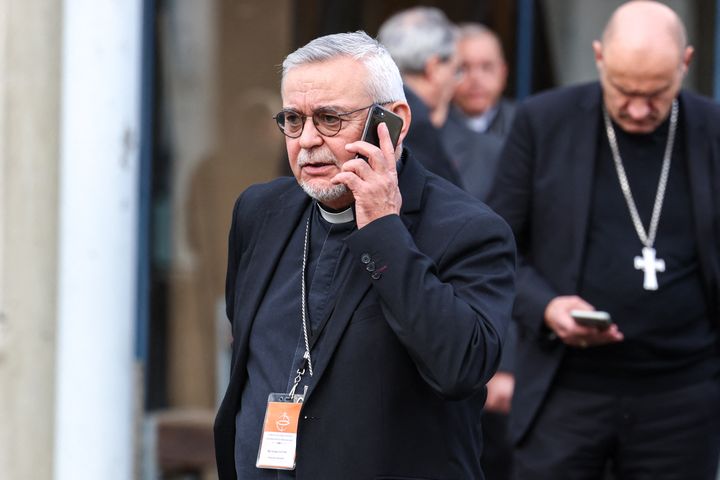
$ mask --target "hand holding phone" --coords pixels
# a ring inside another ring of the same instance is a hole
[[[365,141],[374,145],[380,147],[378,132],[378,127],[380,123],[386,123],[394,149],[396,147],[403,124],[403,121],[401,117],[377,104],[375,104],[370,108],[361,138],[361,140]],[[367,161],[367,157],[361,154],[357,156]]]
[[[580,310],[571,310],[570,314],[577,324],[589,327],[594,327],[603,330],[608,328],[612,324],[612,320],[610,314],[604,311]]]
[[[402,196],[399,189],[396,165],[395,148],[398,144],[404,121],[402,117],[378,105],[372,105],[369,110],[362,138],[345,146],[347,150],[355,153],[355,159],[364,159],[365,161],[350,160],[342,164],[341,171],[331,180],[335,184],[344,184],[352,193],[354,199],[356,224],[359,229],[379,218],[391,214],[399,214],[402,206]],[[385,123],[388,133],[378,134],[380,123]],[[388,151],[388,139],[393,147],[393,151]],[[379,136],[383,137],[383,147],[380,148]],[[372,151],[373,159],[369,162],[365,155],[370,156]],[[405,107],[401,105],[399,112],[401,116]],[[373,144],[375,148],[370,147],[368,143]]]

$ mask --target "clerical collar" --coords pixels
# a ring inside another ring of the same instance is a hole
[[[468,117],[467,124],[470,129],[479,133],[483,133],[487,131],[495,118],[497,114],[499,109],[497,105],[495,105],[483,113],[479,115],[473,116]]]
[[[341,224],[350,222],[354,220],[354,214],[353,210],[351,206],[344,210],[339,212],[332,212],[327,210],[319,203],[317,203],[318,208],[321,215],[324,220],[332,224]]]
[[[334,224],[344,224],[355,220],[353,205],[340,212],[334,212],[327,210],[327,207],[323,207],[320,203],[316,201],[317,206],[322,218],[329,223]],[[396,168],[399,176],[403,168],[405,159],[407,152],[404,147],[400,158],[396,163]]]

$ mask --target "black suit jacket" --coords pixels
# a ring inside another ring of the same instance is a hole
[[[564,344],[551,336],[543,320],[545,307],[555,296],[576,294],[585,248],[598,137],[603,131],[601,124],[601,90],[599,84],[593,83],[546,92],[529,99],[518,108],[514,125],[502,153],[495,184],[488,203],[510,223],[516,237],[520,262],[518,270],[517,293],[514,315],[520,326],[516,364],[516,384],[511,415],[511,436],[518,442],[529,429],[547,394],[565,349]],[[717,320],[720,308],[720,106],[689,92],[682,92],[679,99],[684,119],[680,127],[684,131],[697,246],[707,298],[712,300],[711,315]]]
[[[424,167],[458,186],[463,186],[454,162],[442,141],[441,130],[435,127],[430,118],[430,111],[421,99],[408,87],[404,85],[404,90],[408,104],[412,113],[412,119],[409,131],[404,140],[404,144]]]
[[[501,353],[501,341],[511,314],[514,291],[514,244],[509,227],[491,210],[456,187],[425,170],[407,154],[398,179],[403,200],[401,214],[385,216],[350,234],[345,241],[356,267],[340,282],[338,298],[318,342],[324,342],[323,350],[332,352],[329,358],[314,358],[314,376],[302,410],[297,447],[297,477],[301,479],[329,479],[416,478],[431,479],[482,478],[479,462],[481,447],[479,416],[485,399],[484,383],[495,373]],[[286,243],[300,222],[310,200],[292,177],[249,188],[236,202],[231,229],[227,283],[227,311],[234,335],[231,381],[215,422],[216,451],[220,480],[234,479],[235,418],[246,378],[248,343],[253,320]],[[361,258],[369,254],[382,278],[373,280]]]

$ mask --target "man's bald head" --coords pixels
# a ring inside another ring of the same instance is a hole
[[[647,133],[655,130],[668,116],[672,102],[679,92],[693,52],[692,47],[687,46],[685,29],[680,19],[674,11],[665,5],[651,0],[634,0],[621,5],[611,17],[603,33],[602,40],[592,43],[603,90],[605,106],[613,120],[626,131],[636,133]]]
[[[610,48],[618,46],[618,41],[623,44],[623,48],[642,51],[656,49],[660,46],[665,47],[673,47],[681,56],[687,45],[687,37],[685,27],[676,13],[666,5],[652,0],[635,0],[624,4],[617,9],[610,18],[603,32],[602,43],[605,48]]]

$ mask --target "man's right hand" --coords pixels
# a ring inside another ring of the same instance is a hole
[[[355,208],[356,222],[358,229],[377,219],[386,215],[395,214],[400,215],[402,200],[398,182],[398,173],[396,168],[397,156],[386,123],[382,122],[378,127],[378,135],[380,142],[380,148],[363,141],[356,141],[345,146],[348,151],[366,156],[368,161],[357,158],[348,160],[342,165],[341,170],[331,181],[335,184],[343,183],[352,191],[355,202]]]
[[[545,323],[558,337],[561,341],[570,346],[583,348],[619,342],[623,340],[623,335],[615,323],[603,330],[595,327],[588,327],[577,324],[570,314],[570,310],[595,310],[594,307],[578,296],[558,296],[551,300],[545,309],[544,318]]]
[[[511,403],[515,382],[513,374],[505,371],[499,371],[487,382],[487,397],[484,409],[493,413],[510,414]]]

